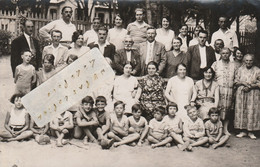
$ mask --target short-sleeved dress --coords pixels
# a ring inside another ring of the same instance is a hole
[[[111,30],[110,28],[108,32],[108,36],[107,38],[109,42],[115,45],[117,51],[118,50],[119,50],[124,48],[124,44],[123,42],[125,37],[127,33],[127,30],[123,28],[119,31],[117,29],[113,28]]]
[[[169,29],[169,30],[166,31],[166,34],[162,28],[158,28],[160,29],[156,29],[157,36],[156,34],[155,40],[165,45],[165,49],[166,51],[170,51],[172,47],[172,43],[173,39],[175,36],[175,35],[174,31]]]
[[[133,96],[132,98],[132,93],[136,90],[138,85],[138,81],[137,81],[136,77],[131,76],[128,78],[127,78],[123,75],[121,75],[116,78],[114,82],[114,89],[113,96],[114,102],[119,100],[124,102],[126,104],[125,109],[125,113],[131,113],[131,108],[133,104],[134,106],[135,101]]]
[[[215,97],[215,92],[218,87],[219,87],[217,83],[218,82],[212,81],[211,84],[207,87],[206,87],[202,79],[196,82],[195,87],[197,91],[197,96],[196,103],[200,105],[200,108],[198,109],[199,115],[200,118],[204,120],[208,118],[209,118],[208,113],[210,108],[214,107]]]
[[[221,119],[224,120],[228,117],[230,117],[230,110],[232,106],[233,94],[233,89],[235,73],[236,69],[235,70],[235,65],[233,62],[225,63],[224,64],[222,60],[218,60],[220,61],[217,61],[212,64],[212,68],[214,69],[215,73],[215,79],[219,86],[220,95],[219,102],[219,106],[221,109]]]
[[[36,73],[35,69],[33,65],[29,65],[25,68],[22,64],[16,67],[16,73],[15,75],[17,79],[16,82],[15,94],[18,93],[26,94],[30,92],[32,87],[32,81],[36,78],[34,78]]]
[[[209,134],[213,136],[213,137],[217,137],[221,128],[223,128],[222,122],[220,120],[215,123],[213,123],[209,120],[207,121],[206,121],[205,125],[205,129],[209,131]]]
[[[136,131],[141,134],[144,128],[144,127],[148,125],[147,120],[143,117],[141,116],[139,121],[138,122],[133,118],[135,117],[132,116],[128,117],[129,123],[130,126],[128,127],[131,127],[135,129],[135,131]]]
[[[192,97],[193,92],[194,82],[191,78],[186,76],[184,79],[181,79],[177,76],[175,76],[170,79],[169,80],[167,84],[167,90],[170,90],[170,94],[174,100],[173,102],[175,102],[178,106],[178,113],[177,111],[176,115],[180,116],[182,120],[186,119],[187,117],[187,112],[184,108],[184,106],[190,104],[190,101]]]
[[[45,72],[43,68],[40,68],[38,72],[37,70],[36,76],[37,80],[37,86],[38,86],[53,76],[56,72],[56,70],[53,70],[47,73]]]
[[[175,118],[171,118],[167,115],[163,118],[163,122],[165,122],[167,124],[168,128],[167,128],[169,131],[173,131],[174,132],[178,130],[179,128],[180,130],[179,126],[179,123],[182,121],[180,117],[178,116],[173,117]]]
[[[235,78],[235,82],[245,82],[251,84],[258,84],[258,88],[257,89],[253,89],[248,92],[244,92],[243,90],[244,86],[239,86],[236,92],[235,113],[234,127],[237,129],[244,129],[250,131],[255,131],[260,130],[260,103],[259,105],[260,99],[260,69],[254,65],[251,69],[247,69],[246,66],[241,66],[238,70]]]
[[[186,55],[182,50],[178,55],[174,55],[172,50],[167,52],[166,53],[166,61],[167,59],[166,63],[164,71],[165,71],[164,77],[169,78],[170,78],[177,75],[176,70],[177,65],[180,63],[188,64],[187,63]]]
[[[165,100],[163,92],[164,88],[164,79],[157,75],[152,76],[146,75],[139,80],[139,87],[140,87],[142,91],[140,99],[140,102],[144,109],[144,111],[143,115],[148,121],[152,119],[155,107],[160,106],[164,106],[165,108]]]

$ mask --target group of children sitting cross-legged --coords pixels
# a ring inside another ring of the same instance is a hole
[[[121,100],[114,103],[114,113],[108,113],[105,109],[107,103],[105,97],[101,96],[97,97],[95,102],[96,108],[93,108],[94,102],[93,98],[88,96],[83,99],[77,111],[74,115],[68,111],[63,112],[54,118],[49,125],[39,128],[31,118],[31,122],[28,114],[21,103],[22,94],[16,94],[10,99],[14,105],[7,114],[5,122],[5,127],[7,131],[1,131],[0,136],[3,141],[11,141],[27,139],[33,136],[39,144],[46,144],[50,142],[50,135],[57,136],[56,145],[60,147],[69,142],[63,138],[67,136],[82,139],[84,144],[91,142],[96,143],[101,145],[103,149],[109,149],[112,145],[115,147],[125,144],[141,146],[146,140],[150,143],[152,148],[163,146],[170,147],[174,142],[180,150],[184,150],[191,151],[193,147],[201,146],[211,144],[214,149],[224,144],[229,139],[229,135],[224,135],[222,123],[219,118],[220,114],[218,108],[210,108],[209,113],[210,119],[204,123],[198,116],[197,110],[195,106],[186,106],[188,117],[185,121],[177,116],[178,106],[174,103],[169,103],[166,108],[159,106],[155,108],[154,118],[148,122],[142,115],[142,107],[138,104],[132,105],[132,115],[128,117],[124,115],[125,105]]]

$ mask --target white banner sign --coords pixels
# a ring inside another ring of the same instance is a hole
[[[105,87],[101,85],[108,83],[113,83],[115,75],[114,72],[101,53],[97,48],[94,48],[81,57],[48,80],[39,86],[22,98],[22,103],[38,126],[41,127],[45,125],[53,119],[56,115],[61,113],[65,111],[72,106],[78,102],[88,94],[92,91],[96,90],[100,87]]]

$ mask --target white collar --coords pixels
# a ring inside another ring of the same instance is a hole
[[[66,23],[63,19],[62,17],[61,19],[65,24],[70,25],[72,24],[70,20],[69,24]]]
[[[29,39],[31,36],[30,36],[24,32],[24,36]]]
[[[152,42],[147,41],[147,44],[151,44],[154,45],[155,41],[155,40]]]
[[[50,46],[54,49],[56,49],[57,49],[61,47],[61,44],[59,42],[59,46],[58,44],[57,48],[55,48],[53,44]]]
[[[104,47],[108,45],[110,45],[110,44],[106,39],[105,45],[104,43]],[[93,43],[99,45],[98,41],[96,41]]]
[[[221,29],[220,27],[219,30],[220,32],[225,34],[231,32],[231,31],[228,27],[227,29],[224,33]]]

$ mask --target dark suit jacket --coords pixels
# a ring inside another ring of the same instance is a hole
[[[121,49],[117,51],[114,58],[115,64],[116,75],[122,75],[123,73],[124,66],[127,62],[127,58],[126,51],[125,49]],[[140,55],[138,51],[134,49],[132,49],[131,52],[131,61],[130,61],[133,67],[132,67],[134,72],[134,76],[138,76],[140,73],[141,68]]]
[[[187,75],[196,80],[202,79],[203,77],[202,73],[201,75],[200,67],[201,61],[199,48],[199,44],[189,47],[187,53],[186,52],[187,58]],[[207,66],[211,66],[216,60],[215,55],[215,53],[212,47],[210,46],[206,46],[206,54]]]
[[[111,44],[107,45],[104,49],[104,52],[103,56],[106,57],[110,58],[112,61],[113,62],[114,62],[114,58],[115,52],[116,49],[114,45],[110,43]],[[95,42],[91,42],[93,43],[89,43],[88,46],[89,47],[91,48],[89,49],[95,48],[93,47],[99,48],[98,44],[95,44]]]
[[[155,41],[153,49],[153,61],[157,63],[158,65],[158,73],[161,75],[165,66],[166,62],[166,53],[164,45],[159,42]],[[146,66],[145,61],[146,63],[147,49],[147,42],[142,42],[144,43],[140,43],[139,50],[139,51],[141,58],[141,76],[145,75],[146,73]]]
[[[11,66],[13,74],[14,77],[16,66],[17,66],[23,62],[21,56],[21,51],[26,50],[24,49],[29,49],[29,44],[28,44],[26,39],[24,35],[25,34],[23,34],[12,41],[11,46]],[[31,61],[31,63],[35,68],[37,71],[40,66],[41,68],[42,63],[42,55],[41,55],[39,43],[37,39],[33,38],[33,41],[35,46],[36,52],[36,56],[33,57]]]

